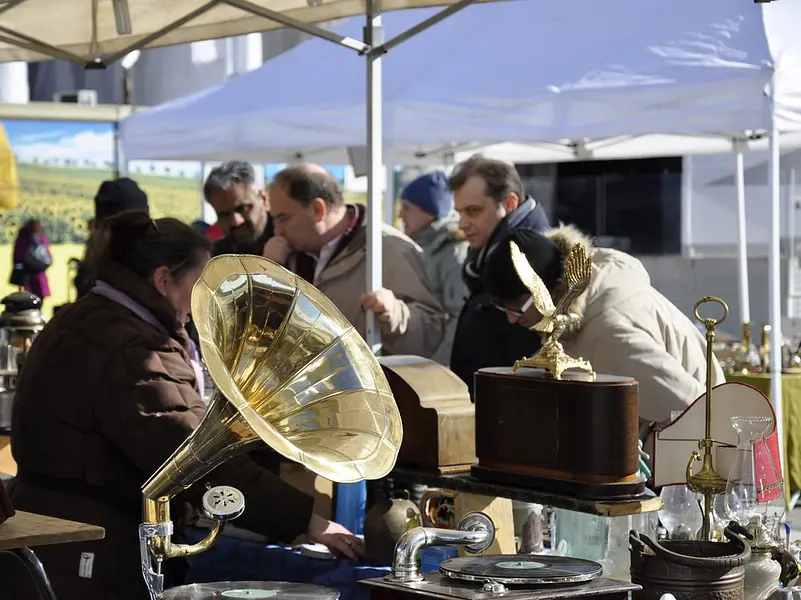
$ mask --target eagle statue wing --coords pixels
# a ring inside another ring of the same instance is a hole
[[[555,307],[549,291],[542,280],[531,266],[528,260],[515,242],[510,242],[510,249],[513,265],[517,274],[521,281],[531,294],[534,306],[543,316],[550,316],[554,314]]]
[[[575,244],[571,249],[565,262],[564,279],[566,290],[564,294],[557,304],[553,313],[540,321],[535,327],[536,331],[547,332],[553,330],[553,318],[557,315],[567,315],[573,303],[587,288],[590,282],[592,271],[592,261],[585,244]]]

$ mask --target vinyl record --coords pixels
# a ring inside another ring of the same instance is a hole
[[[271,598],[286,600],[338,600],[340,594],[336,590],[314,585],[280,582],[238,581],[236,582],[224,582],[193,584],[174,588],[165,591],[161,596],[161,600],[261,600]]]
[[[454,579],[485,582],[490,581],[508,584],[535,585],[566,585],[587,582],[601,576],[603,572],[602,565],[592,561],[567,557],[547,555],[497,555],[478,557],[462,557],[446,560],[440,566],[441,573]]]

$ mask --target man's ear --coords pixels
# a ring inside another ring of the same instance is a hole
[[[324,219],[327,214],[328,210],[328,206],[325,201],[320,198],[316,198],[311,202],[310,206],[313,212],[315,222],[320,222]]]
[[[261,189],[258,193],[259,197],[266,208],[269,210],[270,206],[269,198],[269,194],[267,190],[265,189]]]
[[[520,203],[520,198],[515,192],[511,192],[507,194],[502,203],[506,209],[507,213],[512,212],[517,209]]]

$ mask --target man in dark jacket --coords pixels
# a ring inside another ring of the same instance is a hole
[[[482,368],[512,365],[514,361],[529,355],[540,346],[539,335],[510,324],[504,312],[496,308],[484,290],[483,279],[487,258],[510,231],[521,228],[544,232],[550,228],[546,212],[533,198],[526,195],[522,181],[514,166],[500,160],[490,159],[477,154],[455,167],[450,179],[450,186],[454,193],[454,207],[460,216],[459,225],[464,233],[470,248],[461,274],[469,291],[469,297],[460,315],[454,339],[450,368],[468,384],[472,397],[474,372]]]
[[[273,236],[273,224],[269,214],[269,198],[262,185],[257,185],[255,171],[249,163],[242,161],[229,161],[211,170],[205,182],[203,190],[205,199],[214,209],[217,215],[219,225],[225,236],[215,242],[212,255],[231,254],[250,254],[262,256],[266,242]]]
[[[86,254],[83,260],[78,263],[74,284],[77,292],[77,298],[81,298],[87,295],[95,284],[91,266],[92,256],[97,235],[106,220],[124,211],[131,210],[140,210],[149,213],[148,197],[136,182],[126,177],[102,182],[94,199],[95,207],[94,217],[90,222],[90,232],[86,247]]]

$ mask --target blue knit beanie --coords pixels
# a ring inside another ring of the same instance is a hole
[[[402,190],[401,199],[411,203],[438,219],[448,216],[453,207],[453,197],[448,183],[448,179],[445,173],[441,171],[435,171],[422,175],[411,182]]]

